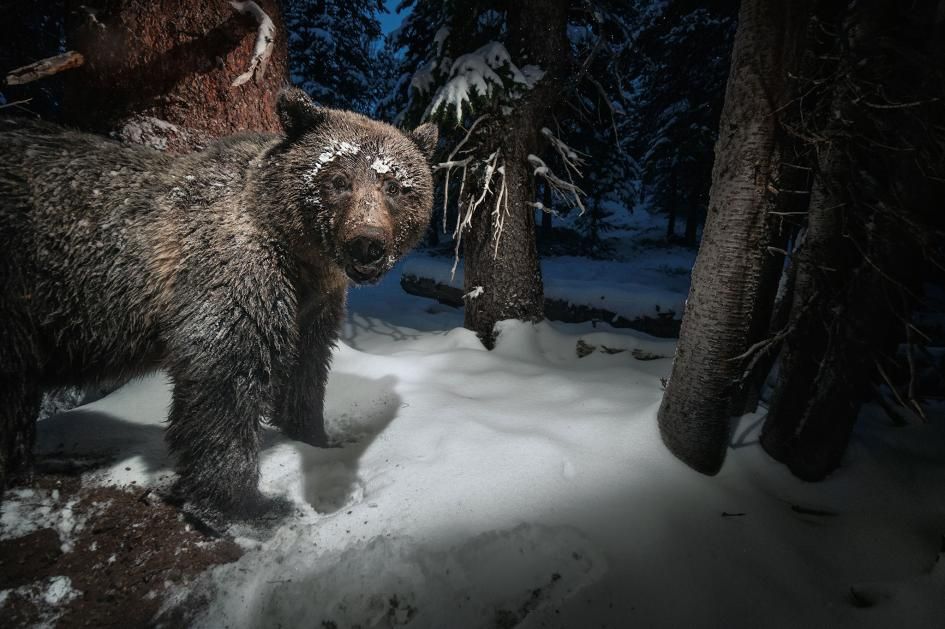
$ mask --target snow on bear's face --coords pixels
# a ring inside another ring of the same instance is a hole
[[[353,282],[374,283],[420,239],[429,221],[432,204],[432,178],[427,160],[436,142],[436,126],[426,125],[406,134],[393,127],[351,112],[318,108],[303,95],[294,94],[303,112],[286,113],[280,98],[280,113],[290,141],[288,156],[293,172],[298,167],[299,203],[304,228],[314,232],[316,242]],[[305,127],[299,130],[295,119],[285,120],[291,114],[302,120]]]

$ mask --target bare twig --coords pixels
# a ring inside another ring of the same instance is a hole
[[[586,209],[580,197],[587,195],[584,191],[572,182],[565,181],[558,177],[545,163],[542,159],[533,154],[528,154],[528,162],[535,168],[534,175],[543,177],[551,187],[552,191],[564,198],[570,195],[580,209],[582,215]]]
[[[236,87],[241,85],[252,79],[258,81],[263,78],[271,55],[274,49],[275,33],[275,25],[271,19],[256,2],[251,0],[245,1],[233,1],[229,2],[236,11],[242,14],[249,13],[254,17],[259,25],[249,69],[234,80],[231,86]]]
[[[15,107],[19,107],[28,103],[31,102],[32,98],[25,99],[14,101],[0,105],[0,110],[6,108]]]
[[[485,170],[483,178],[481,194],[473,201],[467,204],[466,208],[457,216],[457,223],[454,232],[455,245],[454,262],[451,271],[451,282],[454,277],[458,264],[463,232],[471,225],[476,210],[483,202],[488,194],[492,192],[492,182],[497,172],[502,176],[504,189],[504,166],[498,166],[501,150],[499,148],[488,157],[484,163]],[[463,184],[461,184],[460,197],[461,198],[463,186],[465,184],[466,170],[464,166]],[[499,197],[496,208],[498,209],[498,205]]]
[[[904,408],[910,408],[910,406],[904,401],[899,392],[886,372],[879,361],[880,360],[874,359],[874,362],[880,375],[892,392],[898,404]]]
[[[85,60],[81,53],[74,51],[69,51],[62,54],[40,60],[25,66],[11,70],[4,79],[4,85],[11,86],[29,83],[64,71],[82,66]]]
[[[449,177],[453,168],[462,168],[461,182],[460,187],[459,198],[461,198],[465,183],[469,164],[474,160],[472,156],[459,160],[455,159],[457,155],[471,137],[478,124],[489,117],[489,114],[484,114],[475,120],[470,126],[462,140],[460,141],[449,155],[446,161],[433,166],[432,170],[435,172],[442,169],[446,169],[444,186],[443,217],[443,232],[446,233],[448,196],[449,188]]]

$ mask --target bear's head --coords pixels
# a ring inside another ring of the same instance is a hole
[[[419,241],[430,220],[433,192],[429,161],[437,142],[437,127],[427,123],[410,132],[403,132],[392,126],[352,112],[318,107],[302,90],[287,88],[279,95],[278,112],[286,137],[281,162],[289,191],[283,198],[292,203],[307,239],[356,283],[375,283],[403,255]]]

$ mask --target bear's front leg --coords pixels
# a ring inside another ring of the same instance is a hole
[[[179,478],[176,490],[199,507],[214,507],[226,512],[255,513],[264,502],[258,488],[258,445],[259,419],[267,410],[267,388],[258,376],[238,377],[228,381],[216,379],[192,379],[176,376],[167,437],[171,451],[176,455]]]
[[[333,294],[303,315],[301,326],[301,336],[296,356],[296,363],[288,374],[273,421],[290,438],[319,447],[326,447],[330,443],[325,429],[324,412],[325,392],[333,349],[338,337],[338,332],[343,316],[344,292]]]
[[[289,314],[279,307],[279,295],[257,304],[239,304],[229,295],[213,295],[185,314],[174,328],[168,350],[168,369],[174,386],[167,438],[172,453],[176,455],[179,478],[176,489],[199,507],[210,507],[251,516],[265,511],[270,502],[258,490],[258,456],[260,423],[271,418],[274,406],[274,392],[286,360],[298,340]]]

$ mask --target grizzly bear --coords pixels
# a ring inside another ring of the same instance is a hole
[[[323,403],[332,347],[338,337],[349,283],[374,283],[418,241],[428,223],[433,199],[429,159],[437,141],[437,127],[428,123],[409,133],[358,114],[318,107],[299,89],[287,89],[279,96],[278,113],[286,134],[246,133],[222,139],[198,153],[176,156],[38,122],[10,119],[0,121],[0,478],[29,466],[42,390],[122,380],[163,368],[174,386],[166,438],[177,463],[177,489],[194,504],[240,514],[265,507],[257,486],[259,425],[262,420],[280,427],[288,436],[312,444],[325,445]]]

